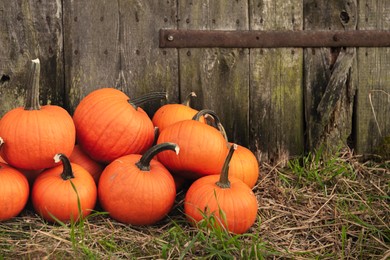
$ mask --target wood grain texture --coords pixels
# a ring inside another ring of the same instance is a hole
[[[164,50],[158,48],[158,32],[161,26],[168,28],[176,28],[176,1],[129,1],[119,0],[114,2],[100,0],[98,1],[69,1],[64,2],[65,23],[65,53],[68,105],[70,111],[73,111],[81,99],[90,92],[96,89],[106,87],[113,87],[123,91],[131,97],[138,96],[151,91],[157,91],[167,90],[172,100],[177,100],[178,70],[176,49]],[[147,112],[152,113],[156,110],[160,103],[146,107]]]
[[[355,130],[355,137],[356,151],[359,153],[374,153],[378,152],[378,148],[383,142],[385,138],[390,136],[390,48],[359,48],[357,52],[357,71],[354,77],[358,89],[356,101],[356,111],[354,128]],[[375,29],[390,30],[390,1],[384,0],[360,0],[358,14],[359,14],[358,29]]]
[[[182,99],[193,90],[199,98],[194,99],[193,104],[194,108],[199,109],[207,108],[216,112],[220,117],[228,135],[229,140],[246,146],[250,143],[249,136],[248,122],[249,108],[249,53],[248,49],[201,48],[203,49],[179,49],[180,73],[180,91]],[[212,29],[249,30],[248,9],[248,5],[247,1],[241,0],[234,1],[180,0],[178,5],[179,23],[178,29],[191,29],[208,30]]]
[[[115,87],[134,97],[153,91],[168,91],[168,103],[179,102],[192,90],[198,94],[192,105],[197,109],[209,108],[219,114],[226,129],[230,140],[249,147],[261,161],[277,162],[302,153],[306,144],[307,150],[313,150],[322,144],[337,147],[349,143],[360,153],[374,153],[385,138],[390,136],[390,48],[251,48],[209,48],[195,49],[159,48],[159,29],[241,30],[390,30],[390,0],[331,0],[327,1],[311,0],[251,0],[221,1],[199,0],[169,0],[163,1],[119,0],[115,1],[101,0],[70,1],[52,0],[41,1],[25,0],[8,1],[0,0],[0,117],[10,109],[23,105],[30,59],[40,58],[41,64],[41,105],[50,104],[63,105],[71,114],[82,98],[95,89],[106,87]],[[163,102],[155,102],[144,107],[151,116]]]
[[[350,79],[351,75],[351,71],[355,57],[355,48],[321,48],[315,49],[311,48],[304,51],[304,73],[306,135],[306,143],[308,150],[313,150],[325,145],[330,151],[347,145],[347,141],[352,132],[353,97],[355,93],[353,84]],[[304,0],[304,6],[305,20],[304,27],[305,30],[352,30],[356,29],[357,15],[357,5],[356,1],[344,0],[321,1],[311,0]]]
[[[291,155],[303,154],[304,143],[303,134],[304,130],[302,77],[303,59],[302,49],[296,48],[287,48],[277,49],[272,48],[268,49],[250,49],[250,129],[251,149],[257,152],[258,157],[264,161],[278,162],[287,160]],[[250,30],[301,30],[303,13],[301,1],[289,1],[279,0],[275,1],[254,0],[250,2]]]
[[[0,107],[0,116],[4,115],[8,110],[24,105],[27,79],[30,66],[31,59],[39,58],[41,63],[40,92],[40,99],[42,105],[50,104],[63,105],[64,88],[62,32],[62,6],[60,1],[6,1],[2,0],[0,3]]]

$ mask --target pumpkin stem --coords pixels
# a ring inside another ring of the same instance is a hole
[[[225,140],[228,142],[228,139],[226,131],[221,122],[215,120],[215,119],[212,115],[208,114],[207,114],[203,117],[205,117],[206,121],[210,122],[210,124],[217,128],[221,133]]]
[[[219,181],[215,183],[215,184],[221,188],[230,188],[230,182],[228,178],[229,165],[234,152],[237,148],[237,144],[232,144],[229,150],[229,152],[226,158],[221,172]]]
[[[153,144],[154,146],[157,142],[159,135],[160,131],[158,127],[156,125],[154,128],[154,137]]]
[[[75,178],[73,172],[70,161],[69,160],[64,154],[60,153],[59,153],[54,156],[54,161],[57,163],[61,161],[62,161],[63,167],[63,171],[61,175],[61,178],[64,180],[68,180],[74,178]]]
[[[177,155],[178,154],[180,149],[178,145],[174,143],[169,142],[165,142],[165,143],[158,144],[152,147],[144,153],[140,159],[136,164],[137,167],[142,171],[150,171],[150,163],[154,156],[158,153],[165,150],[170,150],[175,151]]]
[[[193,115],[195,116],[191,119],[193,120],[197,120],[198,122],[202,115],[203,116],[207,119],[211,119],[213,124],[212,125],[218,129],[221,133],[225,140],[228,142],[227,134],[226,133],[225,129],[222,124],[218,116],[214,111],[207,109],[202,109],[204,110],[200,110],[197,114]]]
[[[152,92],[147,94],[146,94],[128,101],[130,102],[129,103],[136,109],[142,104],[151,100],[162,99],[167,99],[167,92]]]
[[[182,104],[186,106],[190,107],[191,98],[193,97],[197,97],[196,93],[194,92],[192,92],[188,94]]]
[[[40,68],[40,62],[38,58],[31,61],[31,68],[29,74],[27,86],[28,86],[25,105],[24,110],[40,110],[39,97],[39,90]]]

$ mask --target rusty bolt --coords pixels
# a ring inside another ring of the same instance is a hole
[[[174,39],[175,38],[171,35],[170,34],[167,38],[168,41],[173,41]]]

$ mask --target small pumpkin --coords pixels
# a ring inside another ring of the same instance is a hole
[[[177,154],[179,151],[178,145],[171,143],[163,143],[152,147],[142,155],[134,154],[124,156],[117,159],[112,162],[106,167],[101,176],[98,187],[98,195],[100,204],[105,211],[107,211],[112,218],[123,223],[135,225],[147,225],[154,224],[168,214],[174,203],[176,195],[175,183],[173,178],[167,169],[159,162],[152,158],[158,153],[164,150],[174,150]]]
[[[238,178],[248,185],[249,188],[253,188],[257,182],[259,175],[259,164],[257,159],[251,150],[241,145],[237,145],[237,148],[233,155],[229,165],[229,176]]]
[[[70,154],[69,160],[73,163],[77,164],[81,166],[90,173],[94,180],[97,185],[101,174],[104,169],[104,165],[92,159],[88,154],[83,151],[81,147],[77,144],[76,144],[71,155]]]
[[[42,218],[50,222],[55,222],[59,220],[63,222],[76,221],[81,217],[85,217],[89,215],[94,208],[97,198],[97,188],[93,178],[84,168],[76,164],[70,162],[68,158],[63,154],[56,154],[54,158],[56,163],[62,161],[62,165],[57,166],[46,170],[39,175],[33,184],[31,198],[34,209]]]
[[[204,109],[197,113],[192,120],[187,120],[181,121],[169,126],[160,132],[157,143],[171,142],[179,144],[181,152],[177,157],[167,152],[162,152],[157,155],[158,160],[164,164],[172,173],[183,177],[190,180],[194,180],[206,175],[219,174],[225,159],[228,152],[227,142],[217,129],[207,124],[199,122],[199,118],[207,114],[212,115],[215,119],[219,121],[218,116],[212,110]]]
[[[25,107],[16,108],[9,111],[4,115],[0,122],[0,135],[1,155],[4,160],[13,167],[30,170],[38,170],[55,166],[52,158],[60,149],[67,156],[71,155],[75,142],[75,127],[72,118],[66,110],[59,106],[51,105],[40,106],[39,101],[39,85],[40,63],[38,58],[32,61]]]
[[[229,164],[229,176],[238,178],[248,185],[251,188],[253,188],[257,182],[259,175],[259,165],[258,161],[253,152],[244,146],[236,144],[237,148],[233,155],[231,160]],[[228,138],[225,130],[222,124],[217,122],[211,117],[206,117],[206,118],[210,124],[214,125],[220,129],[221,133],[225,138],[228,142]],[[232,143],[229,144],[232,145]]]
[[[153,116],[152,121],[155,126],[161,131],[168,126],[180,121],[192,119],[198,111],[190,107],[190,103],[191,97],[196,97],[195,92],[191,92],[185,99],[183,103],[179,104],[166,104],[162,106],[157,110]],[[199,119],[200,123],[205,121],[203,117]]]
[[[88,155],[95,160],[105,163],[109,163],[115,159],[127,154],[142,153],[152,146],[155,135],[155,130],[152,122],[147,114],[139,105],[149,100],[158,98],[159,99],[167,97],[165,92],[152,93],[130,101],[129,97],[121,91],[113,88],[103,88],[91,92],[84,98],[81,101],[74,112],[73,119],[75,123],[77,135],[77,142]]]
[[[253,225],[256,219],[257,215],[258,202],[253,192],[247,185],[237,178],[228,176],[229,163],[235,149],[237,149],[237,145],[232,145],[227,156],[220,175],[211,175],[203,177],[197,180],[191,185],[186,194],[184,201],[184,211],[191,224],[196,225],[206,217],[208,218],[213,215],[216,220],[215,226],[225,228],[231,232],[239,234],[244,233]]]
[[[28,182],[26,178],[22,173],[10,166],[1,162],[0,165],[0,221],[5,221],[17,216],[24,208],[27,202],[29,195],[29,186]]]

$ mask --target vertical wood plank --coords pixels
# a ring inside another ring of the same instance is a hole
[[[390,48],[359,48],[357,52],[358,65],[355,77],[357,88],[358,88],[355,121],[355,134],[356,152],[363,153],[367,154],[380,152],[378,149],[384,141],[385,138],[390,136]],[[359,0],[359,16],[358,29],[373,29],[390,30],[390,2],[385,0]]]
[[[301,154],[304,148],[304,141],[303,137],[304,129],[302,76],[303,58],[302,49],[294,48],[271,49],[250,49],[250,127],[251,149],[256,151],[263,161],[277,162],[281,160],[286,161],[290,156]],[[250,0],[250,10],[251,30],[302,30],[302,2],[298,0],[285,1],[281,0],[273,1],[257,0]]]
[[[199,109],[209,108],[213,110],[219,115],[228,135],[229,140],[247,146],[249,143],[248,117],[249,111],[249,49],[242,49],[206,48],[202,49],[179,49],[180,69],[180,89],[181,97],[185,97],[189,93],[194,90],[198,97],[193,103],[194,108]],[[189,29],[208,30],[212,29],[249,30],[248,9],[248,1],[240,0],[235,1],[179,0],[179,29]]]
[[[304,64],[305,107],[306,129],[306,145],[309,150],[313,150],[318,148],[324,146],[331,151],[347,144],[348,139],[352,132],[353,97],[355,93],[353,83],[350,78],[355,56],[355,48],[309,48],[304,51]],[[304,0],[304,30],[353,30],[356,28],[357,15],[357,3],[353,0],[336,0],[328,1]]]
[[[65,8],[65,45],[66,49],[65,58],[66,65],[67,91],[69,98],[67,102],[71,111],[73,111],[81,99],[92,90],[105,87],[114,87],[123,91],[131,97],[135,97],[150,91],[167,90],[170,96],[177,100],[178,73],[177,64],[177,49],[158,49],[158,32],[160,28],[176,28],[176,1],[129,1],[119,0],[114,2],[101,0],[97,1],[89,1],[66,1]],[[147,110],[151,115],[159,104],[153,106],[149,106]]]
[[[31,60],[39,57],[41,64],[40,93],[41,105],[51,104],[62,105],[64,90],[62,30],[62,6],[61,1],[10,1],[0,0],[0,116],[4,115],[8,110],[24,105],[27,78]]]

